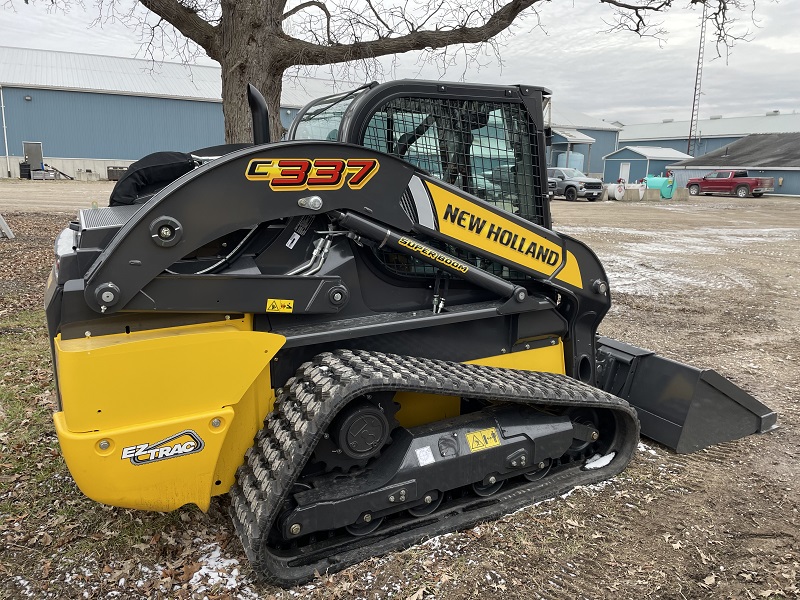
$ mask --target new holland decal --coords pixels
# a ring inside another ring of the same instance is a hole
[[[357,190],[363,188],[381,167],[376,159],[366,158],[362,159],[356,158],[347,159],[327,158],[308,159],[304,158],[256,158],[249,161],[245,174],[246,178],[251,181],[268,181],[271,189],[275,191],[328,190],[339,190],[346,184],[350,189]]]
[[[121,460],[129,460],[134,465],[143,465],[200,452],[204,447],[204,442],[194,430],[184,430],[160,441],[152,444],[148,443],[134,445],[122,448]]]
[[[430,182],[426,182],[431,195],[438,219],[440,232],[455,239],[461,240],[479,249],[521,266],[555,278],[576,287],[583,287],[580,269],[574,256],[569,251],[565,257],[559,243],[550,240],[530,229],[497,213]]]

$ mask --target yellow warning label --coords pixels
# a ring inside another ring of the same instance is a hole
[[[495,427],[481,430],[466,433],[466,439],[471,452],[483,450],[500,445],[500,439]]]
[[[268,299],[266,306],[266,312],[274,312],[289,313],[293,312],[293,305],[294,301],[290,299]]]

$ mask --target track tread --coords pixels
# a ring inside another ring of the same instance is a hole
[[[275,405],[237,472],[237,482],[231,490],[231,515],[244,548],[257,574],[267,582],[285,586],[299,584],[314,577],[314,571],[339,570],[371,555],[370,546],[329,558],[325,565],[279,568],[267,545],[267,535],[322,434],[342,407],[358,396],[384,390],[432,393],[527,404],[599,407],[613,409],[626,425],[622,441],[616,449],[617,455],[608,466],[591,472],[583,471],[579,478],[562,476],[545,488],[548,496],[577,485],[605,479],[623,470],[632,456],[638,441],[639,427],[635,411],[624,401],[601,390],[562,375],[499,368],[355,350],[342,350],[323,353],[304,363],[277,393]],[[443,532],[441,526],[429,531],[402,536],[402,545]],[[384,539],[382,544],[374,544],[380,554],[390,550]],[[497,506],[496,517],[512,506],[508,503]],[[479,520],[485,512],[473,511]],[[533,498],[524,498],[523,505],[532,502]],[[520,505],[518,497],[512,507]]]

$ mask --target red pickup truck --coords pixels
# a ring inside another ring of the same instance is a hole
[[[688,180],[687,187],[690,195],[709,194],[713,193],[734,194],[740,198],[744,198],[749,196],[760,197],[766,192],[774,192],[774,177],[750,177],[746,170],[719,170],[710,173],[701,178],[692,178]]]

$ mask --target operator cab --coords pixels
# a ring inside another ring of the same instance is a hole
[[[442,180],[489,202],[498,208],[518,215],[542,226],[550,227],[546,173],[541,158],[548,137],[542,120],[543,104],[549,103],[549,92],[541,87],[455,84],[409,80],[401,80],[384,84],[372,83],[341,93],[314,100],[301,110],[290,127],[287,137],[291,140],[327,140],[351,143],[398,157]]]

